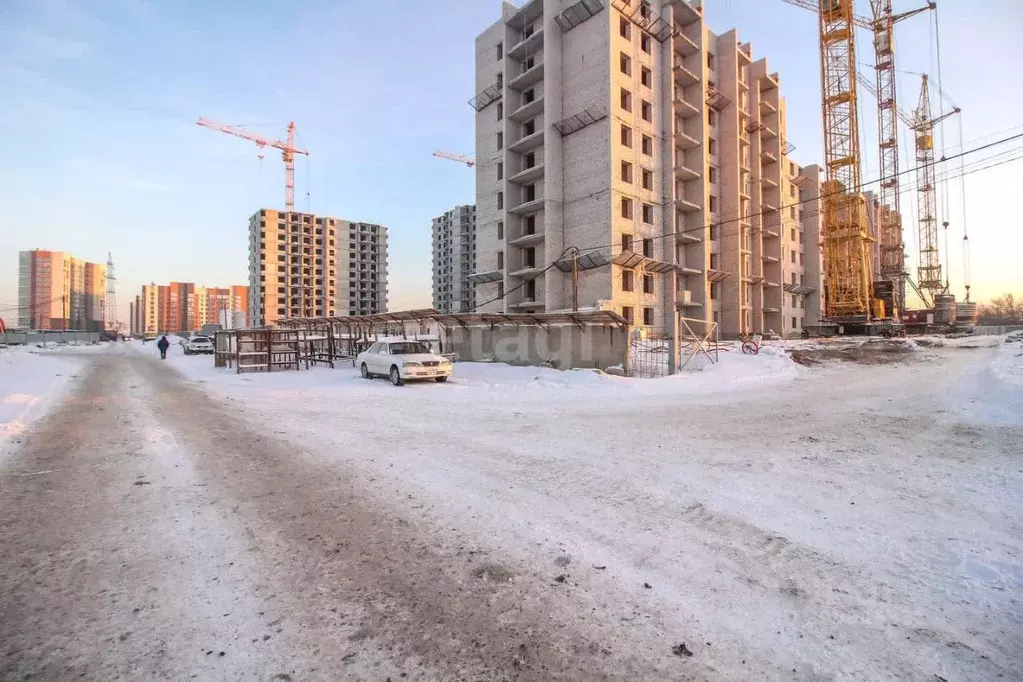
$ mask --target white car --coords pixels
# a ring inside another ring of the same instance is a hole
[[[184,352],[186,355],[195,354],[210,354],[214,353],[214,346],[212,342],[208,337],[202,336],[192,336],[184,345]]]
[[[445,357],[432,353],[426,345],[418,341],[394,339],[377,342],[356,357],[356,365],[364,378],[368,379],[377,376],[387,376],[395,386],[400,386],[407,380],[433,380],[444,383],[452,374],[452,363]]]

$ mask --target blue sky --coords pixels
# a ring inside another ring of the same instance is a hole
[[[297,208],[327,215],[381,223],[391,228],[391,309],[430,304],[429,219],[454,205],[474,201],[473,171],[459,164],[432,158],[434,149],[473,152],[473,49],[475,36],[499,17],[499,0],[250,1],[158,0],[1,0],[0,9],[0,181],[0,305],[16,301],[17,249],[47,248],[102,262],[111,250],[117,263],[122,313],[143,282],[176,280],[218,285],[247,282],[247,219],[258,207],[283,205],[283,166],[272,152],[259,162],[254,144],[195,126],[199,115],[234,124],[258,124],[252,130],[279,138],[291,119],[311,157],[296,166]],[[1013,0],[943,0],[940,11],[944,91],[963,108],[964,138],[984,143],[1013,128],[1023,133],[1023,94],[1012,83],[1023,21],[1023,4]],[[718,33],[734,26],[781,75],[795,160],[805,164],[822,160],[815,15],[777,0],[707,0],[709,22]],[[1015,203],[1005,199],[1020,190],[1023,162],[971,174],[966,181],[975,299],[1023,288],[1023,233]],[[899,68],[914,72],[932,71],[928,17],[923,15],[899,25]],[[958,186],[952,187],[952,289],[961,294],[961,220]],[[867,99],[863,111],[866,180],[877,178],[874,103]],[[915,107],[919,77],[900,73],[902,108]],[[872,56],[865,34],[858,49],[867,74]],[[948,147],[959,144],[954,123],[946,132]],[[988,153],[1023,147],[1021,140]],[[858,0],[860,14],[870,11],[867,0]],[[897,10],[918,4],[896,0]]]

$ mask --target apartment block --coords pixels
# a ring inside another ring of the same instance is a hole
[[[347,249],[340,250],[339,261],[336,310],[338,315],[369,315],[387,312],[388,292],[388,231],[386,227],[369,223],[340,220],[339,240],[343,247],[347,242]]]
[[[632,322],[676,337],[680,317],[719,323],[722,336],[772,329],[779,333],[798,333],[805,304],[789,286],[803,275],[806,258],[800,246],[802,227],[798,206],[798,169],[789,157],[794,148],[785,139],[785,105],[778,78],[732,30],[719,35],[708,29],[699,3],[674,0],[651,3],[634,0],[532,0],[519,7],[504,2],[501,19],[476,38],[476,95],[469,103],[476,109],[477,265],[471,276],[478,300],[498,299],[481,307],[483,311],[550,312],[575,307],[613,309]]]
[[[268,325],[285,318],[372,314],[387,311],[387,228],[378,225],[296,212],[287,213],[269,209],[262,209],[249,219],[249,319],[252,326]]]
[[[172,282],[167,285],[146,284],[131,304],[133,333],[154,335],[163,333],[190,332],[200,330],[205,324],[223,324],[225,311],[232,316],[240,312],[247,316],[248,298],[248,286],[238,285],[223,288],[197,286],[193,283],[183,282]]]
[[[103,331],[105,324],[105,268],[103,264],[84,261],[64,252],[37,250],[19,252],[19,279],[18,324],[22,328],[94,331]]]
[[[468,277],[476,271],[476,206],[462,205],[453,208],[432,221],[432,242],[433,308],[444,313],[473,312],[476,306],[475,287]]]

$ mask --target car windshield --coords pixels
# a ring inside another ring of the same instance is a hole
[[[392,355],[407,354],[421,354],[430,353],[430,351],[424,344],[417,342],[399,342],[399,343],[390,343],[390,352]]]
[[[197,342],[198,343],[209,343],[210,339],[207,337],[193,337],[192,340],[193,343]]]

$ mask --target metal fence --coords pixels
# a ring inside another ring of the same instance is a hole
[[[50,344],[57,345],[72,344],[76,345],[93,344],[99,343],[101,335],[99,332],[71,331],[8,331],[0,334],[0,345],[31,345],[40,344],[45,346]]]

